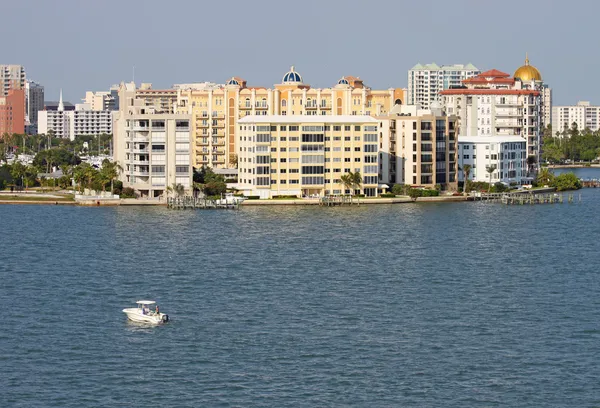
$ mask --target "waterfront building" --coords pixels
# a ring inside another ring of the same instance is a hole
[[[30,134],[38,134],[38,112],[44,110],[44,87],[38,83],[30,80],[26,80],[25,85],[25,133]]]
[[[192,117],[184,106],[177,106],[177,91],[155,91],[147,84],[143,85],[143,89],[136,89],[134,82],[120,85],[119,92],[119,110],[114,113],[113,133],[114,147],[114,160],[124,168],[119,177],[125,187],[133,187],[141,197],[155,198],[165,196],[169,187],[180,184],[187,192],[191,192],[193,171],[192,162]]]
[[[25,68],[21,65],[0,65],[0,96],[8,96],[9,90],[25,89],[26,79],[26,75]]]
[[[99,91],[95,92],[91,91],[87,91],[84,98],[82,100],[84,104],[88,105],[90,110],[95,111],[111,111],[118,110],[119,106],[118,89],[118,85],[113,85],[109,91]]]
[[[469,180],[480,182],[496,183],[501,182],[508,185],[512,183],[521,184],[530,182],[531,178],[527,178],[527,151],[526,140],[519,136],[500,136],[491,138],[487,135],[473,136],[464,136],[459,136],[458,150],[459,180],[464,182],[464,165],[471,166]]]
[[[446,116],[438,102],[433,102],[430,109],[422,109],[420,105],[407,105],[394,107],[389,115],[378,117],[380,124],[380,149],[379,156],[380,182],[387,184],[405,184],[433,188],[438,185],[444,190],[457,190],[457,170],[456,159],[457,143],[456,124],[457,118]]]
[[[338,80],[336,84],[328,88],[313,88],[305,82],[302,76],[292,67],[283,77],[280,83],[271,88],[248,86],[244,78],[232,77],[223,85],[209,83],[176,85],[173,90],[162,92],[171,92],[170,96],[163,94],[165,102],[187,107],[194,121],[193,132],[196,142],[193,162],[196,167],[206,166],[215,167],[235,167],[236,163],[238,120],[247,116],[269,115],[336,116],[377,116],[386,114],[394,105],[405,103],[405,89],[393,88],[385,90],[374,90],[368,87],[360,77],[346,76]]]
[[[62,90],[59,102],[56,110],[43,110],[38,113],[39,127],[40,134],[45,134],[52,133],[57,137],[74,140],[76,136],[97,136],[103,134],[112,134],[112,112],[107,110],[101,111],[95,111],[90,109],[89,105],[85,104],[77,104],[73,110],[66,110],[62,98]]]
[[[588,129],[593,132],[600,130],[600,106],[592,106],[589,101],[579,101],[576,105],[564,106],[552,106],[552,128],[553,136],[558,134],[559,135],[566,130],[567,131],[572,128],[572,127],[575,122],[577,129],[581,130]]]
[[[15,133],[20,134],[24,134],[25,114],[25,93],[24,89],[10,89],[5,96],[0,96],[0,139],[5,134],[11,134]]]
[[[358,191],[367,196],[377,196],[379,191],[378,129],[379,123],[374,117],[363,115],[300,115],[296,113],[288,115],[249,115],[238,120],[237,139],[238,153],[238,188],[248,196],[258,196],[262,198],[272,198],[276,196],[318,196],[347,194],[351,193],[350,189],[342,184],[341,178],[344,174],[360,172],[363,182]],[[301,108],[295,103],[293,110]]]
[[[441,102],[440,92],[447,89],[461,86],[463,80],[470,78],[480,73],[478,68],[469,63],[465,65],[460,64],[439,66],[435,63],[422,65],[418,64],[408,71],[408,93],[406,103],[410,105],[420,104],[425,109],[429,107],[432,102]]]
[[[528,155],[535,157],[538,164],[540,157],[540,141],[547,110],[544,106],[544,101],[551,100],[551,90],[543,83],[541,75],[537,69],[529,64],[527,58],[524,65],[516,70],[513,77],[506,73],[494,69],[482,73],[472,78],[463,81],[463,88],[443,90],[441,93],[447,114],[459,116],[460,136],[521,136],[526,139]]]

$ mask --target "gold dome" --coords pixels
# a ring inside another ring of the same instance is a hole
[[[518,78],[525,82],[531,80],[542,81],[542,77],[538,69],[533,66],[529,64],[529,60],[526,54],[525,64],[516,70],[514,74],[514,78]]]

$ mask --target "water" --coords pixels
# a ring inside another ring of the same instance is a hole
[[[0,305],[3,323],[0,333],[0,407],[11,406],[211,406],[302,407],[331,406],[423,407],[436,406],[502,406],[539,407],[600,405],[600,293],[597,213],[600,209],[600,190],[583,190],[581,204],[506,206],[484,203],[412,204],[330,208],[287,207],[269,208],[244,208],[239,211],[170,211],[160,208],[87,208],[52,206],[0,206]],[[143,298],[156,299],[173,322],[151,329],[128,323],[121,309]]]

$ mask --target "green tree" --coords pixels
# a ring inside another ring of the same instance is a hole
[[[489,176],[489,180],[488,193],[490,192],[491,184],[492,184],[491,182],[492,176],[497,167],[495,164],[491,164],[493,165],[487,165],[486,168],[486,172],[487,172]]]
[[[538,174],[537,181],[538,185],[545,186],[543,185],[553,186],[555,182],[555,177],[553,173],[546,167],[543,167]]]
[[[123,169],[117,162],[113,162],[108,159],[104,159],[102,163],[102,167],[99,173],[99,177],[103,184],[101,189],[106,192],[106,187],[110,182],[111,188],[111,193],[113,190],[113,186],[114,180],[116,180]]]
[[[469,187],[470,181],[469,179],[471,171],[472,166],[468,164],[464,164],[462,168],[463,174],[464,183],[463,190],[466,193],[470,192],[469,191]]]
[[[570,172],[571,173],[565,173],[561,174],[555,178],[554,183],[554,187],[556,187],[557,191],[576,190],[582,188],[582,184],[575,174]]]

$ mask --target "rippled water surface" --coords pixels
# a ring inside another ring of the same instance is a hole
[[[507,206],[479,203],[382,205],[332,209],[307,207],[245,208],[238,211],[170,211],[160,208],[87,208],[52,206],[0,206],[0,307],[3,315],[0,333],[0,406],[245,406],[272,407],[295,406],[415,406],[498,406],[531,407],[600,405],[600,286],[599,282],[600,190],[581,191],[582,203],[557,205]],[[151,329],[128,323],[121,310],[142,298],[156,299],[173,322]]]

